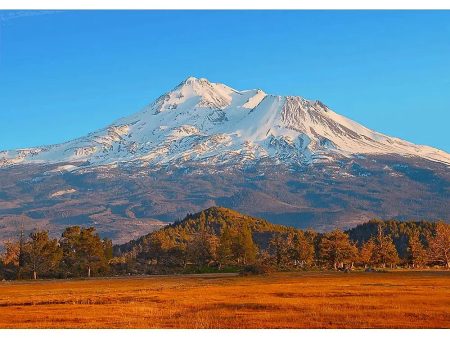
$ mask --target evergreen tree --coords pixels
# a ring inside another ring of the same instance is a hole
[[[257,253],[257,247],[253,240],[252,233],[248,225],[245,225],[240,227],[234,240],[233,247],[233,253],[237,260],[238,264],[251,264],[255,262]]]
[[[289,248],[286,236],[280,233],[275,233],[272,237],[269,243],[269,251],[274,259],[275,265],[279,268],[283,268],[287,266],[289,258],[288,255]]]
[[[152,233],[148,239],[143,243],[144,249],[140,258],[144,258],[146,260],[150,260],[151,262],[155,261],[157,266],[161,264],[167,251],[167,245],[165,240],[164,235],[161,231],[157,231],[159,232]]]
[[[384,226],[380,224],[378,226],[377,235],[375,239],[376,246],[374,258],[374,262],[379,265],[380,265],[384,268],[388,264],[392,266],[393,265],[399,262],[399,259],[397,251],[392,239],[390,236],[384,234]]]
[[[414,231],[409,235],[408,252],[408,261],[412,266],[414,268],[420,267],[426,264],[427,260],[427,254],[422,243],[418,232]]]
[[[92,227],[88,228],[82,228],[80,233],[78,257],[81,270],[87,271],[87,277],[91,277],[91,273],[105,273],[108,269],[108,262],[105,250],[105,243],[101,240],[99,236],[96,232],[95,228]]]
[[[26,271],[31,271],[32,273],[33,279],[37,279],[40,274],[48,275],[55,272],[62,258],[62,251],[56,239],[50,239],[47,231],[36,231],[30,234],[30,240],[25,245],[25,262],[24,267]]]
[[[206,225],[207,220],[206,216],[205,211],[201,211],[200,213],[199,220],[199,224],[198,222],[199,228],[200,229],[201,229],[205,228],[207,224]]]
[[[60,242],[60,246],[63,252],[62,260],[60,265],[60,269],[62,273],[65,277],[72,276],[79,276],[82,271],[78,271],[79,267],[78,260],[78,255],[79,245],[78,245],[81,228],[78,226],[73,226],[65,229],[61,237]]]
[[[448,268],[450,268],[450,225],[440,222],[436,226],[435,232],[434,236],[430,235],[427,238],[428,243],[429,247],[428,252],[429,260],[432,262],[436,262],[442,264]]]
[[[107,255],[109,243],[102,241],[96,231],[94,227],[86,228],[81,228],[77,226],[66,228],[63,234],[60,243],[63,253],[62,265],[65,270],[66,274],[70,274],[78,276],[84,276],[91,277],[92,274],[104,274],[109,270]]]
[[[321,260],[326,264],[332,267],[336,270],[338,267],[342,268],[346,264],[351,264],[355,261],[357,253],[357,249],[355,245],[350,242],[348,234],[344,233],[341,229],[337,229],[329,233],[324,234],[320,242],[319,247],[319,252]]]
[[[188,257],[199,267],[203,267],[208,265],[216,259],[217,248],[218,244],[218,240],[216,236],[206,231],[200,231],[192,236],[192,240],[188,243]]]
[[[311,266],[314,260],[314,246],[312,240],[309,240],[302,231],[295,231],[289,233],[288,238],[288,252],[289,258],[293,263],[294,267],[306,267]]]
[[[217,257],[219,264],[219,268],[225,265],[232,263],[233,257],[233,240],[229,226],[224,225],[221,229],[217,251]]]
[[[359,261],[367,268],[368,266],[372,266],[375,262],[375,254],[376,246],[375,241],[372,237],[366,242],[364,242],[360,249],[359,254]]]
[[[2,255],[0,260],[1,266],[1,278],[14,279],[18,278],[19,263],[20,249],[20,245],[18,241],[14,242],[15,241],[6,241],[4,244],[4,251]]]
[[[18,267],[19,265],[20,246],[19,242],[7,241],[4,244],[4,252],[1,257],[2,263],[6,266],[8,265]]]

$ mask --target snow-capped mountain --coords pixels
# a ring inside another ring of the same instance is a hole
[[[192,163],[213,165],[218,164],[240,164],[261,160],[272,160],[276,163],[293,163],[300,164],[327,161],[337,158],[348,158],[368,154],[394,154],[410,157],[418,157],[450,165],[450,154],[427,146],[420,146],[373,131],[333,111],[319,101],[308,100],[301,97],[270,95],[259,89],[239,91],[219,83],[212,83],[207,80],[190,77],[138,113],[117,121],[105,128],[78,139],[57,145],[0,152],[0,167],[21,163],[82,163],[88,167],[114,164],[120,162],[132,163],[139,166]]]
[[[232,208],[247,214],[267,219],[274,223],[319,229],[354,226],[371,218],[450,220],[450,155],[434,148],[417,145],[370,130],[334,112],[322,103],[298,97],[270,95],[261,90],[235,90],[225,85],[191,77],[137,113],[119,120],[107,127],[80,138],[59,145],[0,152],[0,240],[17,236],[17,224],[25,224],[26,228],[40,227],[58,235],[69,225],[95,226],[103,236],[107,236],[119,243],[138,237],[186,215],[216,205]]]

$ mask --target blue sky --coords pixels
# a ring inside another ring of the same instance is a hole
[[[132,114],[189,76],[205,77],[214,82],[221,82],[237,89],[260,88],[271,94],[303,96],[312,99],[319,99],[336,111],[375,130],[421,144],[427,144],[450,152],[450,11],[440,11],[176,11],[70,11],[46,13],[0,12],[0,150],[57,143],[75,138],[105,126],[120,117]]]

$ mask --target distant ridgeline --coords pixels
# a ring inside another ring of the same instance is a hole
[[[115,275],[237,271],[251,273],[263,273],[276,270],[281,271],[320,269],[358,270],[401,267],[406,268],[443,267],[450,268],[450,225],[442,222],[409,222],[373,220],[346,231],[339,230],[323,233],[272,224],[265,220],[252,217],[221,207],[213,207],[195,214],[189,214],[182,220],[125,244],[112,246],[110,239],[100,239],[94,228],[68,227],[59,239],[50,239],[47,232],[34,232],[27,238],[21,237],[15,242],[8,242],[1,257],[0,270],[1,277],[8,279],[31,278],[59,278]]]

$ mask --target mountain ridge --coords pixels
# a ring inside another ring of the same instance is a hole
[[[0,152],[0,211],[0,240],[17,236],[18,226],[47,228],[55,235],[68,225],[95,226],[101,234],[119,243],[155,230],[187,214],[219,205],[278,224],[322,230],[338,227],[347,228],[374,218],[450,220],[450,175],[448,154],[410,143],[375,132],[334,112],[321,102],[297,97],[271,95],[259,90],[238,91],[224,85],[211,83],[204,79],[188,78],[172,90],[139,111],[87,136],[62,144],[20,151]]]
[[[415,156],[450,165],[450,155],[439,149],[418,145],[373,131],[335,112],[318,100],[308,100],[299,96],[283,96],[267,94],[260,89],[239,91],[220,83],[213,83],[203,78],[190,77],[136,113],[117,120],[106,127],[74,140],[54,145],[5,151],[0,151],[0,167],[20,163],[83,163],[84,167],[100,166],[128,162],[139,166],[172,164],[179,165],[191,162],[202,164],[226,164],[239,165],[253,161],[266,160],[299,164],[305,164],[371,154],[395,154],[403,156]]]

